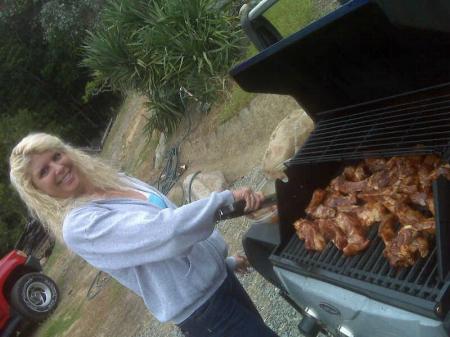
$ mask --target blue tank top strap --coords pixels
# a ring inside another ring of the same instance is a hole
[[[148,202],[158,207],[163,208],[167,208],[167,206],[165,202],[161,197],[156,194],[152,192],[150,192],[148,196]]]

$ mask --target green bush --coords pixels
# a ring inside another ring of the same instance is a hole
[[[154,112],[148,123],[148,128],[172,132],[183,115],[183,109],[178,92],[182,85],[203,101],[209,101],[213,99],[217,90],[221,86],[223,77],[239,55],[243,38],[237,17],[231,16],[229,5],[219,9],[216,5],[217,0],[121,0],[111,0],[106,5],[102,14],[100,26],[96,31],[90,33],[84,47],[84,57],[83,64],[90,69],[95,78],[95,82],[104,87],[109,86],[115,90],[125,91],[131,87],[149,96],[149,107]]]

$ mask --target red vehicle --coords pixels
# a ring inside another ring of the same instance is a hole
[[[0,260],[0,337],[10,337],[22,321],[29,321],[38,322],[44,320],[56,308],[59,298],[59,294],[58,289],[54,281],[41,272],[42,268],[37,258],[28,255],[22,251],[18,250],[13,250]]]

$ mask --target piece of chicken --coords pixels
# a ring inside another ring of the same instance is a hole
[[[427,205],[428,209],[434,217],[435,215],[435,208],[434,199],[432,194],[428,194],[428,196],[426,200]]]
[[[428,255],[429,251],[429,243],[427,239],[422,236],[422,234],[411,226],[405,226],[400,229],[395,238],[389,241],[388,242],[384,251],[384,255],[388,260],[391,266],[396,267],[408,267],[413,265],[419,257],[424,257]]]
[[[420,192],[419,191],[409,194],[409,198],[412,203],[420,206],[427,207],[427,203],[428,193],[424,192]]]
[[[342,175],[345,179],[346,180],[354,182],[362,181],[366,179],[369,175],[364,164],[365,163],[361,163],[356,166],[348,166],[344,168]]]
[[[397,233],[396,232],[396,226],[398,222],[398,218],[394,215],[392,214],[388,214],[388,215],[384,217],[380,224],[378,228],[378,235],[383,241],[386,246],[394,239]]]
[[[330,188],[335,191],[346,194],[349,194],[357,192],[363,191],[366,189],[368,182],[367,180],[357,181],[352,181],[346,180],[344,176],[343,175],[339,175],[339,176],[332,180],[330,184]]]
[[[346,235],[336,224],[335,220],[329,219],[317,219],[317,223],[321,232],[327,241],[332,241],[335,246],[340,250],[343,250],[348,244]]]
[[[318,207],[314,209],[311,213],[308,213],[311,217],[315,219],[319,219],[334,218],[336,215],[336,210],[333,208],[322,205],[319,205]]]
[[[324,205],[328,207],[337,208],[345,206],[349,206],[356,205],[358,200],[355,194],[345,195],[342,194],[338,192],[331,190],[330,190],[323,201],[323,205]]]
[[[435,233],[436,228],[435,221],[434,217],[432,218],[423,219],[422,221],[415,223],[411,225],[416,231],[423,233],[434,235]]]
[[[310,250],[321,251],[325,248],[327,242],[321,233],[318,225],[313,221],[305,219],[298,219],[294,224],[295,229],[297,234],[299,238],[305,240],[305,245],[306,249]]]
[[[347,245],[343,248],[343,252],[345,256],[350,256],[354,255],[363,250],[367,248],[367,247],[370,242],[366,237],[366,232],[362,226],[360,221],[356,215],[351,213],[339,213],[336,217],[336,223],[339,228],[345,233],[347,240]]]
[[[306,213],[309,214],[313,213],[316,208],[322,203],[325,198],[327,194],[327,192],[323,189],[322,189],[319,188],[314,191],[310,202],[305,210]]]
[[[425,216],[421,212],[414,209],[409,206],[403,202],[397,202],[392,205],[387,203],[383,203],[390,211],[398,217],[400,223],[404,226],[411,225],[425,221]]]
[[[357,216],[361,222],[362,226],[368,229],[375,223],[379,223],[388,215],[388,210],[384,207],[382,203],[377,201],[370,201],[365,204],[361,206],[354,210],[354,212]]]
[[[368,158],[364,160],[364,162],[366,166],[371,173],[374,173],[378,171],[383,170],[386,168],[386,159],[382,158]]]

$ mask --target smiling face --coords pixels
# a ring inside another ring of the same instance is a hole
[[[48,195],[53,197],[66,199],[65,198],[77,197],[85,193],[87,187],[79,171],[76,167],[71,159],[63,152],[56,150],[50,150],[42,153],[34,154],[31,156],[30,169],[31,178],[34,186],[39,190]]]

